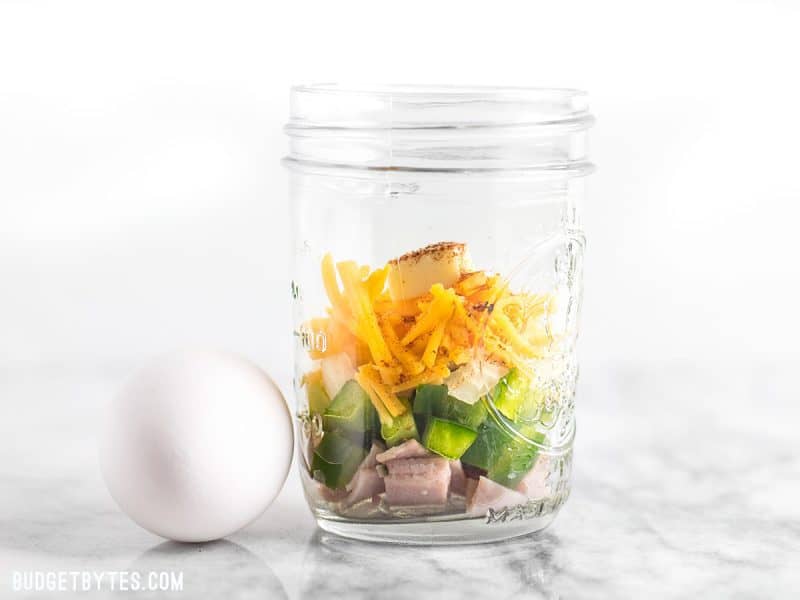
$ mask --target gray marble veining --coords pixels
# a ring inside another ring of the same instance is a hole
[[[96,409],[118,386],[116,373],[36,371],[7,372],[0,377],[0,597],[26,597],[10,588],[12,573],[26,570],[183,571],[185,592],[171,597],[278,598],[626,598],[795,598],[800,596],[800,390],[791,367],[704,368],[673,365],[667,367],[585,368],[581,383],[572,496],[552,526],[536,535],[495,544],[455,547],[401,547],[367,544],[341,539],[317,530],[305,506],[296,475],[292,475],[280,497],[259,520],[227,540],[201,545],[174,544],[141,530],[118,511],[105,490],[96,465],[94,438]],[[132,597],[151,597],[140,591]]]

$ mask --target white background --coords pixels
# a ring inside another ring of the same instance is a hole
[[[579,87],[589,91],[598,123],[591,136],[593,158],[600,168],[591,181],[583,219],[589,240],[581,352],[584,362],[780,362],[800,360],[797,310],[800,305],[798,141],[800,137],[800,3],[791,1],[553,2],[213,2],[72,2],[0,1],[0,367],[15,370],[45,366],[100,368],[134,364],[162,351],[197,343],[239,351],[263,364],[285,385],[289,376],[289,239],[285,175],[279,162],[287,143],[280,129],[288,116],[288,85],[316,80],[500,84]]]

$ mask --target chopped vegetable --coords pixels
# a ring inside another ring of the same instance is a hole
[[[512,369],[506,376],[501,379],[493,391],[492,396],[492,401],[497,409],[506,417],[512,421],[516,420],[521,409],[530,408],[523,405],[530,402],[530,382],[518,369]]]
[[[476,429],[483,423],[486,418],[487,412],[485,405],[481,402],[470,405],[448,395],[446,406],[435,416],[440,416],[456,422],[472,429]]]
[[[414,413],[422,416],[427,419],[436,412],[446,399],[448,391],[447,386],[443,385],[424,384],[417,387],[414,398],[413,411]]]
[[[483,403],[468,404],[448,395],[448,388],[444,385],[422,385],[417,388],[414,401],[414,413],[428,420],[432,416],[449,420],[467,427],[476,430],[486,417],[487,409]]]
[[[337,433],[326,433],[314,453],[310,469],[313,477],[330,488],[334,489],[343,488],[350,480],[367,454],[363,448]]]
[[[412,411],[409,410],[402,415],[393,418],[390,422],[381,424],[381,434],[387,446],[392,447],[410,439],[420,439]]]
[[[461,458],[463,462],[487,471],[487,476],[494,481],[511,488],[516,487],[524,476],[532,467],[538,455],[538,447],[511,433],[493,417],[486,419],[477,432],[477,438]],[[543,443],[545,439],[545,435],[527,427],[524,434],[534,442]],[[512,423],[509,427],[515,427]]]
[[[533,384],[532,380],[519,369],[512,369],[507,375],[500,380],[492,393],[492,401],[497,409],[506,417],[513,422],[521,424],[539,421],[547,426],[552,425],[552,421],[555,415],[555,409],[547,410],[542,391]]]
[[[339,353],[320,360],[320,364],[322,380],[326,392],[330,398],[334,398],[344,384],[355,376],[355,369],[349,356],[345,353]]]
[[[516,488],[525,476],[533,467],[539,454],[539,448],[533,445],[516,438],[506,448],[505,452],[488,470],[487,477],[500,484],[512,488]],[[541,433],[534,433],[528,436],[534,441],[542,444],[545,440],[545,435]]]
[[[355,380],[349,380],[342,388],[324,412],[323,425],[325,431],[344,431],[356,433],[363,433],[371,430],[374,420],[374,409],[368,395]]]
[[[427,424],[423,440],[424,446],[433,452],[450,459],[459,459],[475,440],[477,436],[477,432],[457,423],[435,417],[431,417]]]
[[[505,451],[507,446],[511,439],[510,436],[500,429],[491,418],[483,423],[478,430],[478,434],[474,442],[466,451],[461,458],[464,463],[477,467],[487,472]]]
[[[447,386],[451,395],[466,403],[473,404],[477,402],[494,388],[503,375],[509,371],[504,365],[488,361],[483,356],[476,356],[452,373],[444,382]]]
[[[308,384],[307,385],[307,394],[309,410],[312,413],[317,414],[321,414],[325,411],[331,401],[320,382],[313,382]]]

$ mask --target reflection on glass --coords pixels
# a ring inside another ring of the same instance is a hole
[[[241,545],[225,540],[201,544],[188,544],[169,541],[156,545],[139,556],[128,569],[144,574],[151,572],[170,572],[183,573],[183,590],[178,595],[189,598],[255,598],[284,599],[288,597],[280,580],[263,560]],[[136,592],[136,598],[160,598],[164,592]]]
[[[414,597],[422,594],[426,597],[451,597],[469,590],[469,596],[474,598],[495,597],[499,584],[507,596],[554,598],[559,596],[555,586],[559,547],[558,537],[546,532],[505,541],[481,545],[410,547],[367,543],[350,540],[318,530],[309,541],[301,570],[303,578],[300,588],[302,598],[347,597],[356,590],[364,597]]]

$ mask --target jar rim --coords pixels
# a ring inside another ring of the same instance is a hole
[[[298,84],[291,87],[291,91],[300,93],[364,95],[377,96],[389,96],[411,98],[423,98],[433,96],[486,98],[500,100],[504,98],[532,98],[557,95],[564,96],[586,96],[587,92],[574,88],[495,85],[450,84],[383,84],[379,83],[373,84],[326,82],[315,82],[304,84]]]
[[[588,106],[588,94],[580,89],[563,88],[481,85],[397,84],[354,84],[321,82],[292,86],[291,91],[291,117],[285,131],[290,135],[299,134],[304,130],[340,129],[377,130],[440,129],[523,126],[554,127],[564,126],[572,130],[589,128],[593,122]]]

